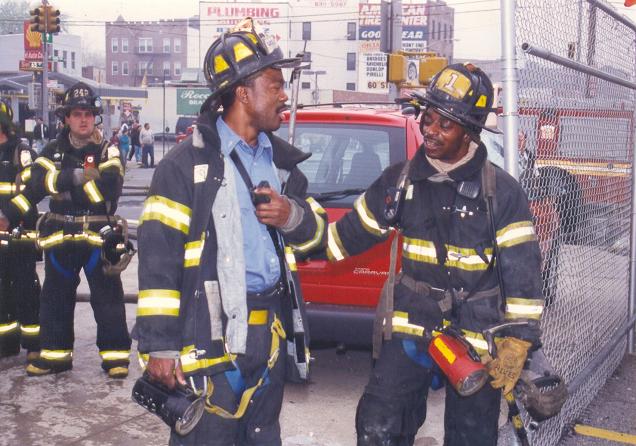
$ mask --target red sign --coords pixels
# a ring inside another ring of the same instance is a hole
[[[25,50],[24,57],[25,60],[30,61],[42,61],[43,57],[43,53],[41,49],[39,50]]]
[[[30,29],[30,25],[29,21],[25,21],[23,25],[24,35],[24,45],[25,53],[30,50],[37,50],[42,48],[42,34],[38,32],[32,31]]]

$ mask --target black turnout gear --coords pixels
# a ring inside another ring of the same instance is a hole
[[[29,352],[39,351],[39,305],[40,283],[35,269],[37,256],[35,225],[37,218],[37,209],[33,208],[16,221],[15,229],[7,231],[0,231],[0,357],[16,354],[20,351],[20,345]],[[6,213],[12,199],[24,188],[24,182],[30,174],[31,165],[36,155],[34,151],[18,141],[15,134],[0,146],[0,211]],[[2,111],[8,105],[0,100],[0,117],[13,116]]]

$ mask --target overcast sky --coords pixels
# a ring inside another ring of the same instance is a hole
[[[69,31],[82,36],[83,46],[93,52],[104,52],[104,39],[103,22],[114,20],[121,14],[126,20],[153,20],[175,18],[185,18],[198,14],[199,0],[109,0],[98,2],[92,2],[73,0],[51,0],[68,18],[69,22],[77,21],[83,24],[69,26]],[[500,0],[447,0],[447,4],[455,8],[456,13],[455,26],[455,57],[460,58],[485,59],[494,59],[500,57],[501,52],[499,10]],[[618,10],[636,22],[636,6],[624,9],[622,0],[609,0]]]

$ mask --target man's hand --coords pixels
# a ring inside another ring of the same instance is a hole
[[[73,169],[73,185],[76,186],[80,186],[84,184],[88,181],[84,173],[84,169],[80,168],[77,168]]]
[[[158,382],[170,389],[174,389],[177,381],[182,385],[186,385],[185,378],[179,361],[175,368],[175,360],[166,358],[155,358],[151,356],[149,359],[146,370],[151,380]]]
[[[270,226],[279,227],[283,226],[288,220],[291,206],[287,198],[280,195],[273,189],[267,187],[265,188],[258,188],[254,190],[254,194],[264,195],[270,197],[270,202],[268,203],[259,204],[256,208],[256,215],[259,222]]]
[[[87,182],[93,180],[99,179],[100,177],[100,173],[98,169],[93,167],[83,168],[84,172],[84,175],[86,179]]]
[[[498,350],[495,359],[488,363],[487,366],[490,375],[494,378],[491,382],[492,388],[503,388],[503,393],[507,394],[512,391],[518,380],[526,360],[528,350],[532,344],[523,340],[511,337],[506,337],[502,339],[494,339]]]

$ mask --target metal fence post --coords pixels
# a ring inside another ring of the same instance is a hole
[[[632,146],[632,187],[631,191],[632,195],[631,207],[630,242],[630,283],[628,309],[628,317],[631,318],[636,314],[636,175],[634,172],[634,166],[636,166],[636,127],[632,126],[632,132],[631,136]],[[628,347],[628,354],[635,354],[635,332],[632,325],[627,337]],[[636,60],[636,30],[634,30],[634,51]],[[632,92],[633,96],[636,96],[636,93]]]
[[[518,130],[519,126],[518,109],[518,86],[519,80],[517,70],[515,18],[516,0],[500,0],[501,8],[501,30],[503,73],[502,87],[503,99],[504,154],[504,162],[505,170],[516,179],[519,175],[518,158]]]

